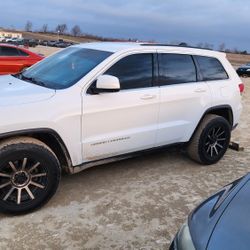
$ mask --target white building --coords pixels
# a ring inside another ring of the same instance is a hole
[[[14,31],[0,29],[0,37],[9,38],[22,38],[22,36],[23,38],[22,33]]]

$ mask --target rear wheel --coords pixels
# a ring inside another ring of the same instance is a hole
[[[56,191],[59,183],[61,173],[59,163],[53,152],[44,144],[38,140],[26,138],[17,138],[4,142],[0,144],[0,211],[7,213],[12,213],[17,214],[29,212],[45,204],[53,195]]]
[[[220,116],[210,114],[206,115],[196,131],[188,146],[187,151],[190,157],[194,160],[202,164],[206,165],[213,164],[219,161],[224,155],[227,150],[230,141],[231,133],[231,127],[228,121],[224,118]]]

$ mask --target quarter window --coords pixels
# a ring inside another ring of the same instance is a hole
[[[137,54],[135,55],[131,55],[124,58],[119,61],[104,73],[106,74],[116,76],[120,81],[121,90],[122,89],[129,89],[140,88],[151,87],[153,82],[153,54]]]
[[[220,62],[216,58],[201,56],[195,56],[196,59],[198,63],[202,76],[202,80],[204,81],[219,80],[223,80],[228,79],[228,76],[224,68]]]
[[[28,54],[22,50],[18,50],[20,55],[23,56],[28,57],[30,55]]]
[[[196,73],[196,68],[194,64],[194,62],[191,56],[190,55],[176,54],[160,54],[158,55],[159,61],[159,85],[179,84],[182,83],[196,82],[197,78]]]

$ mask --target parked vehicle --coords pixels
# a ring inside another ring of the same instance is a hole
[[[207,165],[218,162],[226,152],[230,140],[231,130],[237,126],[242,108],[240,91],[243,91],[243,84],[223,53],[198,49],[134,43],[90,43],[69,47],[47,58],[21,73],[0,78],[0,108],[2,102],[0,130],[0,210],[9,213],[22,213],[30,211],[43,205],[52,197],[56,190],[60,179],[61,171],[73,174],[89,167],[129,157],[150,150],[174,144],[185,146],[190,157],[199,163]]]
[[[65,48],[70,46],[72,45],[66,42],[58,42],[53,46],[60,48]]]
[[[0,75],[17,73],[25,69],[26,69],[32,65],[43,59],[43,57],[28,50],[13,45],[7,44],[0,44]]]
[[[243,65],[237,69],[237,72],[239,76],[245,77],[249,77],[250,75],[250,63],[246,63],[248,64]]]
[[[249,250],[250,240],[249,236],[250,232],[250,226],[249,228],[250,221],[249,217],[250,205],[248,201],[250,193],[250,173],[243,178],[238,180],[226,186],[221,190],[203,202],[190,214],[186,223],[185,223],[177,234],[171,245],[170,250],[193,250],[191,249],[201,250],[205,249],[210,250],[221,249],[234,250],[236,249]]]
[[[58,41],[52,40],[50,41],[48,41],[47,46],[54,47]]]

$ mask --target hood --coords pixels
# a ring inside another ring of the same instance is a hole
[[[208,245],[208,249],[225,249],[229,250],[238,249],[245,250],[249,249],[250,243],[250,236],[249,238],[250,232],[250,181],[248,180],[238,193],[235,196],[229,204],[221,216],[214,230]]]
[[[197,249],[207,249],[206,247],[213,232],[215,227],[220,219],[221,216],[229,204],[237,193],[246,182],[246,179],[249,179],[249,176],[244,177],[231,183],[223,188],[215,194],[206,200],[195,209],[190,215],[188,221],[189,226],[192,239]],[[219,248],[215,247],[210,249],[228,249],[226,248]]]
[[[7,76],[0,76],[0,106],[7,106],[24,104],[38,102],[48,99],[55,95],[55,90],[50,89],[28,82],[21,80],[10,75],[5,75]]]

